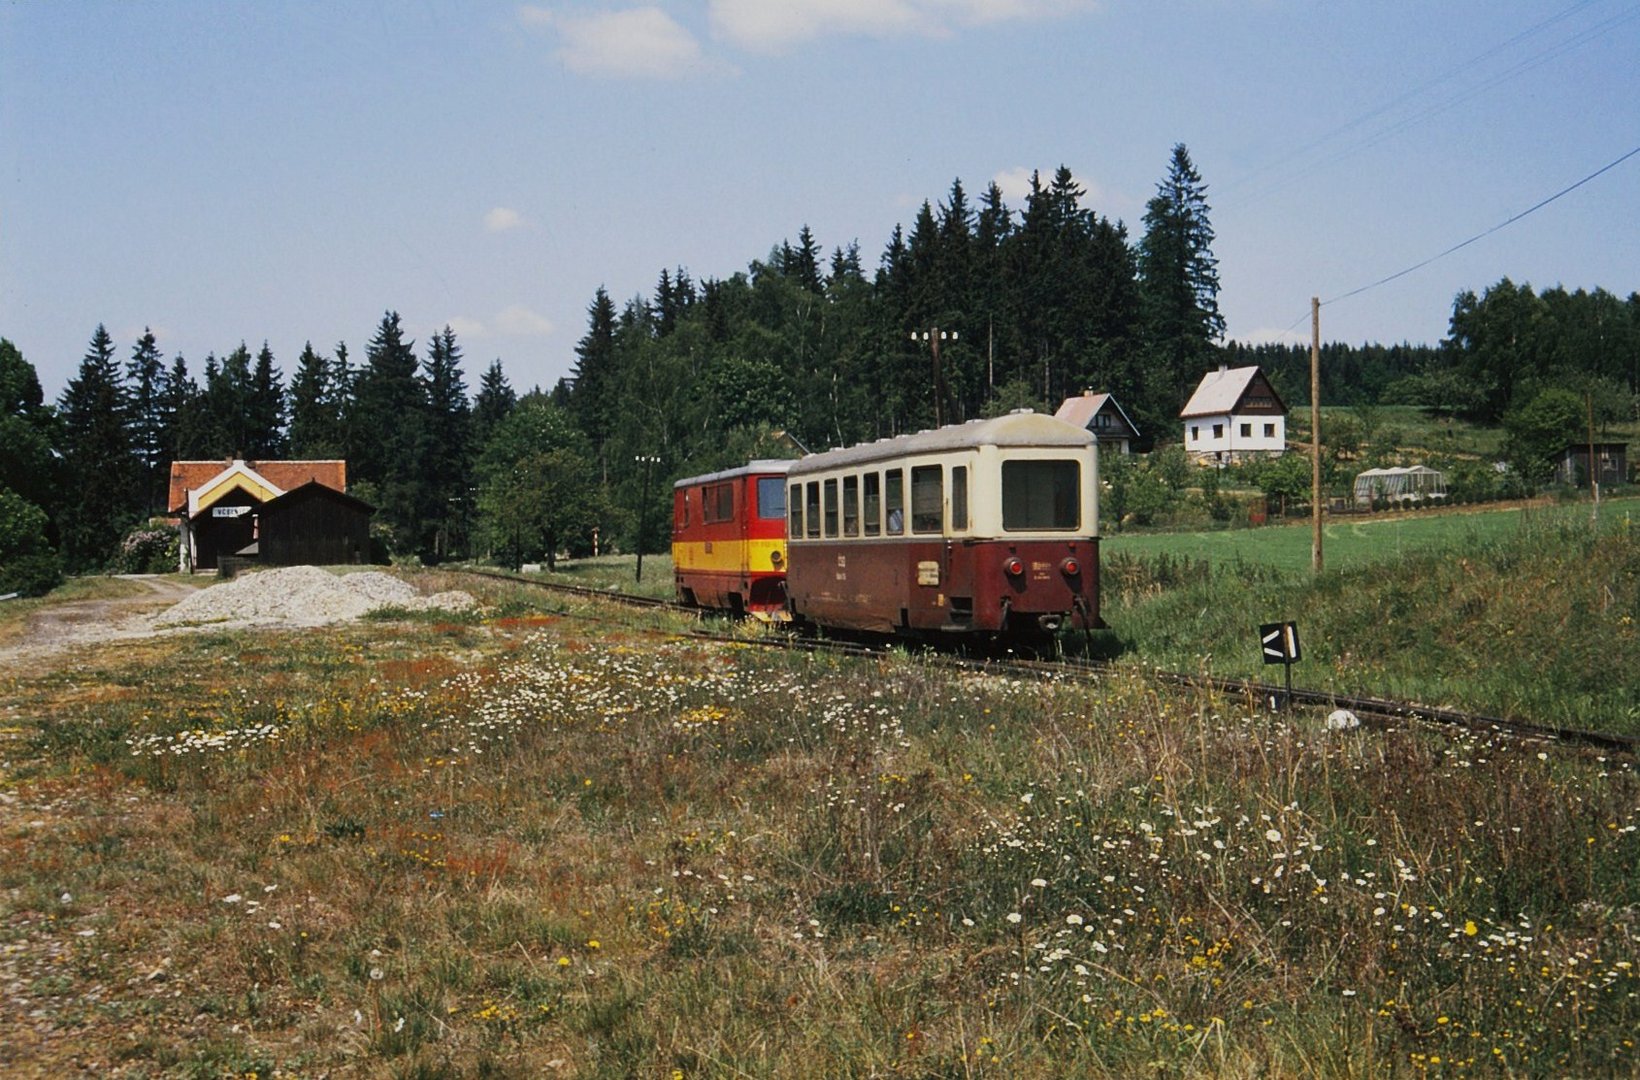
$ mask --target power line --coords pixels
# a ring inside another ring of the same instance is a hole
[[[1639,145],[1616,159],[1523,211],[1437,254],[1393,274],[1325,301],[1323,305],[1334,303],[1360,294],[1409,274],[1499,231],[1552,203],[1640,153]]]

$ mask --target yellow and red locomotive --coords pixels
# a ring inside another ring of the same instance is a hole
[[[786,619],[784,583],[786,556],[785,517],[785,475],[794,462],[787,460],[758,460],[741,467],[680,480],[675,483],[672,546],[676,591],[681,602],[767,619]]]

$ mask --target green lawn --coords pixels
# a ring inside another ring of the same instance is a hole
[[[1395,560],[1412,553],[1488,541],[1513,533],[1526,522],[1589,517],[1590,505],[1582,504],[1511,506],[1507,508],[1323,519],[1323,561],[1326,569],[1342,569]],[[1103,553],[1148,557],[1163,554],[1220,564],[1240,562],[1268,565],[1284,571],[1304,572],[1311,566],[1312,528],[1308,520],[1286,525],[1195,533],[1105,534],[1101,544]],[[1640,517],[1640,497],[1602,500],[1601,518],[1608,525]]]

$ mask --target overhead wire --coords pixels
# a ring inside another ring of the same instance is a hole
[[[1615,159],[1522,211],[1489,228],[1403,269],[1371,282],[1320,302],[1320,306],[1326,306],[1359,295],[1410,274],[1487,237],[1531,215],[1640,154],[1640,146],[1636,146]],[[1285,329],[1291,331],[1311,314],[1307,312]]]

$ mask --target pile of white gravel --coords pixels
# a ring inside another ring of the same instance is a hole
[[[282,624],[300,626],[315,626],[353,619],[380,608],[466,610],[476,605],[472,596],[459,590],[422,597],[412,585],[378,570],[336,574],[314,566],[293,566],[246,573],[195,592],[155,618],[156,627],[209,623]]]

